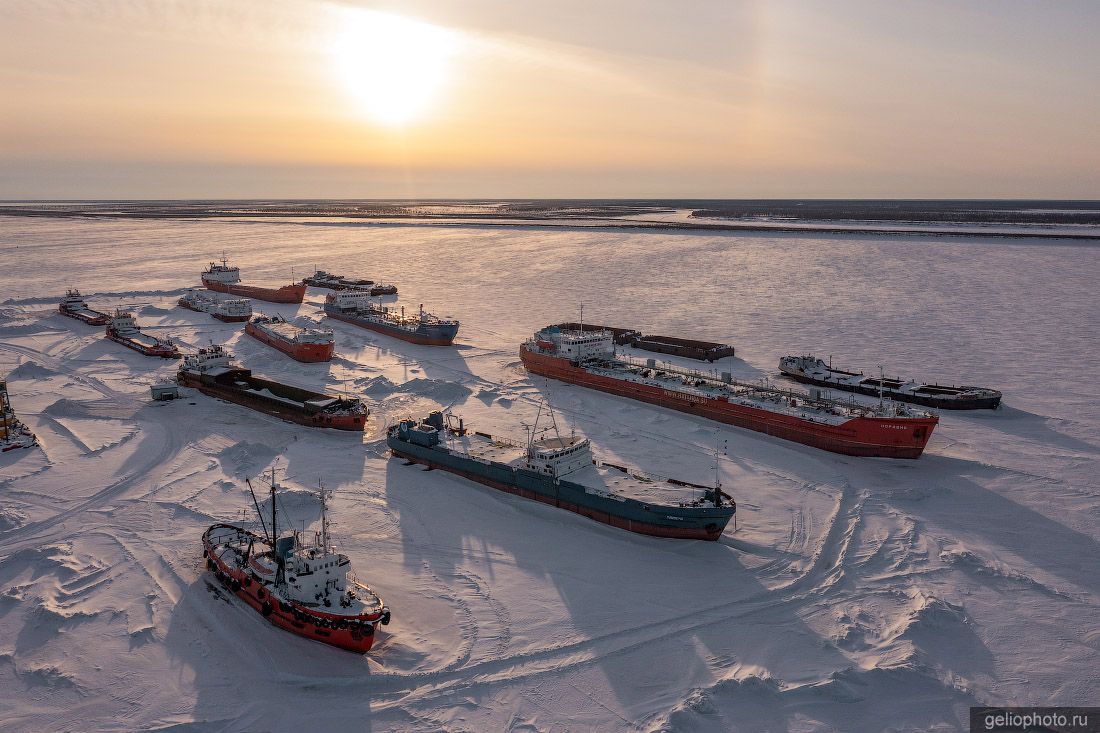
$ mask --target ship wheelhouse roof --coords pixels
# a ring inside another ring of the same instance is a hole
[[[534,442],[531,447],[539,459],[550,459],[562,457],[590,449],[590,441],[586,438],[572,437],[568,439],[559,437],[547,437]]]

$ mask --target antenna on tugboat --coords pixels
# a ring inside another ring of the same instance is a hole
[[[269,535],[267,528],[262,512],[259,507],[257,499],[249,479],[246,478],[246,483],[250,491],[255,507],[266,537],[269,541],[273,543],[273,539]]]
[[[273,544],[277,540],[276,517],[276,505],[275,501],[276,497],[275,466],[272,464],[271,473],[271,481],[270,492],[272,505],[271,528],[272,540]]]
[[[321,506],[321,539],[322,549],[326,552],[328,551],[329,541],[326,496],[326,492],[321,480],[319,478],[318,483]]]

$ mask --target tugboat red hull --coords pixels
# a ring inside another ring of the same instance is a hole
[[[382,616],[351,619],[321,612],[315,609],[281,602],[264,589],[263,584],[244,571],[237,568],[232,568],[222,561],[209,539],[209,529],[203,538],[204,550],[207,566],[226,588],[278,628],[300,636],[363,655],[371,649],[375,638],[374,623],[381,620]],[[210,529],[218,527],[228,527],[242,531],[230,525],[216,525]],[[261,542],[260,537],[255,537],[257,543]]]
[[[202,281],[205,287],[212,291],[252,298],[274,303],[303,303],[306,287],[303,283],[290,284],[276,288],[224,283],[203,277]]]
[[[837,425],[804,419],[792,415],[760,409],[731,402],[726,397],[708,398],[692,393],[593,373],[561,357],[535,353],[521,345],[520,356],[526,369],[535,374],[672,409],[837,453],[854,456],[914,459],[921,455],[938,421],[938,417],[916,418],[891,418],[857,417]]]

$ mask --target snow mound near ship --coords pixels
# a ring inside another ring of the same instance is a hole
[[[31,361],[25,361],[21,363],[7,375],[7,379],[12,381],[21,380],[32,380],[49,378],[58,374],[58,372]]]
[[[877,667],[868,669],[851,667],[832,673],[820,681],[795,685],[771,678],[765,671],[740,678],[726,677],[708,686],[694,688],[682,702],[652,719],[645,729],[649,733],[679,733],[685,731],[700,733],[756,733],[760,731],[815,730],[891,730],[898,721],[905,721],[906,729],[948,730],[964,724],[967,708],[978,703],[969,692],[941,682],[934,674],[916,665],[901,665],[890,668]],[[889,706],[872,706],[867,703],[889,701]]]
[[[279,454],[276,449],[265,444],[242,441],[225,448],[216,454],[216,458],[230,475],[250,477],[259,474],[261,470],[268,466]]]
[[[362,393],[374,397],[380,398],[391,394],[398,389],[395,383],[384,376],[373,377],[373,378],[356,380],[355,383]]]
[[[280,488],[276,496],[277,505],[278,521],[284,526],[288,525],[299,530],[303,530],[320,520],[320,501],[317,492],[297,489]],[[271,498],[269,494],[266,499],[260,502],[260,509],[265,519],[271,515]],[[253,486],[258,492],[266,490],[263,486]]]
[[[464,399],[472,393],[471,389],[460,383],[421,377],[412,379],[397,385],[383,375],[369,379],[357,381],[361,385],[361,391],[369,396],[379,399],[391,396],[406,398],[413,397],[428,398],[441,403],[448,404]]]
[[[13,508],[5,507],[0,507],[0,533],[5,532],[20,526],[26,521],[26,515]]]
[[[179,312],[174,308],[165,308],[153,305],[144,305],[138,309],[137,315],[146,316],[164,316]]]
[[[416,378],[400,385],[400,391],[412,395],[420,397],[427,397],[443,403],[448,403],[460,400],[470,395],[471,391],[468,387],[456,382],[423,378]]]

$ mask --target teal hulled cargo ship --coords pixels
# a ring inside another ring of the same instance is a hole
[[[555,426],[539,432],[537,418],[525,445],[478,432],[469,433],[461,421],[436,411],[423,420],[404,419],[389,430],[387,442],[394,456],[447,471],[509,493],[561,508],[609,525],[647,535],[672,538],[717,540],[736,511],[736,503],[717,485],[713,487],[647,475],[625,467],[593,460],[589,439],[559,435]]]

